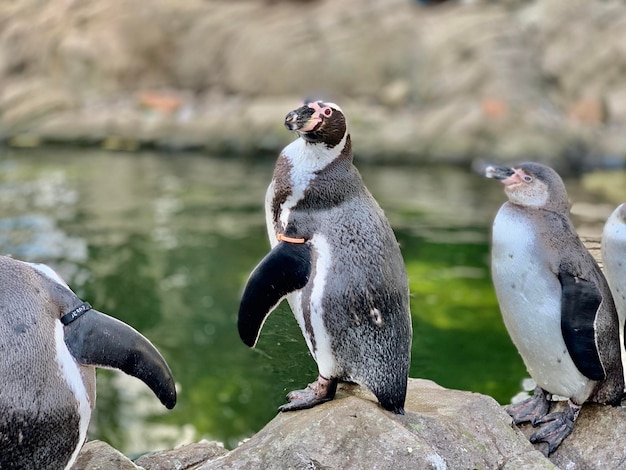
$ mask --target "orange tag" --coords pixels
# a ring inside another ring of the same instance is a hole
[[[305,238],[296,238],[288,237],[283,234],[277,232],[276,237],[278,241],[282,241],[290,243],[298,244],[302,244],[306,242]]]

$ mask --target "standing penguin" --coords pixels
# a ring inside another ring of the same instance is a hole
[[[492,248],[492,277],[505,325],[537,387],[532,397],[506,409],[516,424],[528,422],[540,427],[530,438],[532,443],[544,442],[548,444],[548,454],[552,453],[571,432],[582,405],[587,401],[615,405],[619,403],[624,390],[617,315],[609,287],[599,267],[577,235],[569,217],[569,203],[565,187],[560,177],[552,168],[536,163],[524,163],[514,168],[486,167],[486,176],[501,180],[509,200],[500,208],[493,225]],[[562,412],[548,414],[552,394],[569,398],[568,407]]]
[[[286,297],[302,331],[308,347],[318,366],[318,379],[306,388],[288,393],[288,403],[280,407],[280,411],[305,409],[334,398],[338,380],[356,382],[371,390],[384,408],[399,414],[404,413],[412,334],[407,275],[397,241],[383,212],[367,189],[352,162],[351,142],[343,112],[335,103],[310,102],[287,114],[284,125],[300,137],[283,149],[277,161],[272,181],[266,193],[266,221],[272,249],[253,271],[244,290],[239,310],[238,329],[243,342],[251,347],[255,346],[264,321],[281,300]]]
[[[624,336],[624,340],[626,344],[626,332],[624,331],[626,320],[626,203],[623,203],[615,209],[605,224],[603,231],[601,243],[601,250],[604,267],[604,271],[608,282],[611,289],[620,321],[620,331]]]
[[[148,340],[126,324],[92,309],[90,305],[81,301],[52,269],[44,265],[27,263],[0,256],[0,464],[1,470],[26,469],[50,470],[69,469],[76,458],[85,439],[92,411],[95,404],[95,366],[119,369],[144,381],[167,408],[173,408],[176,401],[176,391],[171,373],[164,359]]]

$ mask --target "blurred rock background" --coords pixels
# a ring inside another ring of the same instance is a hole
[[[155,0],[151,1],[1,0],[0,5],[0,140],[7,145],[25,147],[57,142],[128,150],[143,147],[166,149],[190,149],[223,154],[274,153],[293,138],[282,126],[284,115],[306,97],[335,100],[348,112],[358,158],[386,162],[429,161],[464,162],[477,157],[501,160],[536,159],[556,165],[562,170],[601,166],[623,166],[626,155],[626,7],[620,0],[449,1],[432,3],[406,0],[307,0]]]

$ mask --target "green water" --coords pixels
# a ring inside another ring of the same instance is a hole
[[[228,448],[257,431],[274,416],[286,393],[315,379],[318,372],[286,303],[277,309],[266,323],[256,350],[249,350],[238,338],[236,323],[239,295],[250,271],[268,250],[262,205],[265,189],[270,180],[273,162],[173,154],[130,154],[52,150],[3,154],[0,160],[0,252],[53,265],[85,301],[137,328],[157,346],[170,364],[180,391],[176,409],[168,413],[141,382],[117,372],[99,370],[97,408],[90,427],[90,437],[103,439],[129,454],[169,447],[203,438],[222,441]],[[402,249],[410,279],[414,335],[410,376],[432,379],[443,386],[486,393],[505,404],[519,389],[525,370],[503,327],[489,276],[489,231],[492,218],[504,198],[500,185],[472,174],[467,168],[447,167],[361,167],[364,180],[391,220]]]

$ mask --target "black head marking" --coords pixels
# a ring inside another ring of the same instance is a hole
[[[287,114],[285,121],[285,126],[290,130],[297,131],[300,136],[308,142],[313,143],[323,143],[329,148],[333,148],[341,142],[345,135],[347,130],[347,126],[345,117],[342,111],[337,105],[320,101],[312,101]]]

